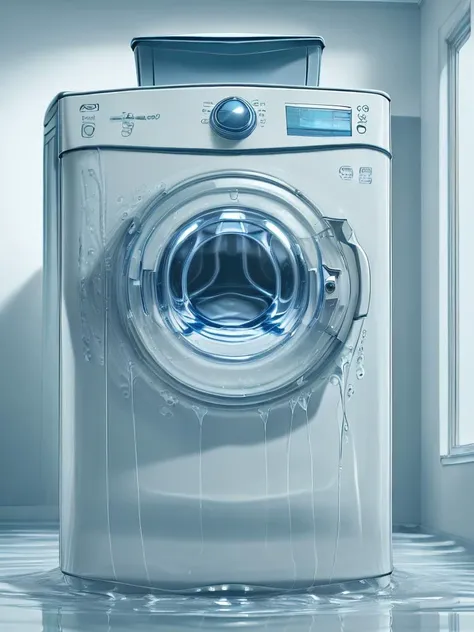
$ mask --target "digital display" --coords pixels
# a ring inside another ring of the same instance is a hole
[[[287,135],[293,136],[328,137],[348,137],[352,136],[352,109],[348,107],[330,108],[326,108],[303,106],[294,106],[286,105],[286,113]]]

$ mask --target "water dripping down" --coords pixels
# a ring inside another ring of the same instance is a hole
[[[139,464],[138,449],[136,416],[135,403],[135,383],[136,377],[134,374],[134,366],[132,362],[129,362],[129,388],[131,412],[133,430],[134,448],[135,470],[136,493],[137,503],[137,513],[141,547],[142,556],[145,574],[148,584],[151,585],[146,556],[145,546],[142,523],[140,486],[139,473]]]
[[[299,396],[298,401],[299,406],[301,407],[305,414],[305,419],[309,452],[310,462],[311,492],[311,506],[312,512],[313,534],[314,569],[313,579],[313,583],[311,587],[315,586],[318,567],[317,540],[316,531],[316,521],[314,501],[315,490],[314,485],[314,464],[312,446],[311,430],[309,420],[308,412],[309,404],[312,393],[311,391],[308,393],[304,393]]]
[[[268,456],[267,433],[267,425],[270,409],[258,409],[258,413],[263,423],[264,435],[264,449],[265,471],[265,494],[266,504],[265,515],[266,513],[265,522],[265,549],[268,545],[268,504],[269,490],[268,467]]]
[[[203,421],[208,411],[208,409],[204,407],[196,405],[192,405],[191,407],[197,417],[199,425],[199,523],[201,546],[200,551],[200,555],[203,555],[204,545],[203,513],[203,489],[202,466],[202,449],[203,427]]]
[[[294,555],[293,541],[292,522],[291,495],[290,472],[291,446],[291,442],[293,430],[294,414],[297,403],[297,400],[292,398],[289,402],[290,412],[291,410],[287,444],[287,495],[288,509],[289,531],[289,538],[293,570],[294,582],[293,587],[296,583],[297,573],[295,556]]]
[[[341,494],[342,478],[343,456],[343,450],[345,435],[349,430],[349,426],[346,411],[346,386],[347,376],[350,366],[350,359],[343,357],[340,364],[330,379],[331,384],[339,387],[340,400],[342,411],[342,416],[339,434],[339,449],[338,462],[337,485],[337,520],[334,549],[332,567],[329,581],[332,582],[336,564],[340,533],[341,511]]]

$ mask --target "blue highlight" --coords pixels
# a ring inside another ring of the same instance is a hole
[[[346,109],[337,109],[294,106],[286,106],[286,113],[287,135],[292,136],[321,137],[352,137],[352,111],[350,108]]]

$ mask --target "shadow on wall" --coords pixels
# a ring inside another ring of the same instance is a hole
[[[42,499],[41,462],[42,456],[41,387],[42,273],[40,269],[6,302],[0,312],[0,405],[1,409],[0,430],[0,506],[25,506],[41,504]]]
[[[421,119],[416,117],[392,117],[393,184],[392,189],[392,241],[393,245],[392,262],[393,269],[392,326],[393,400],[393,520],[395,524],[420,523],[421,429],[421,253]]]

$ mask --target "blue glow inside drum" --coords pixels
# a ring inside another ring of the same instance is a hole
[[[158,302],[169,312],[168,326],[182,335],[197,351],[232,360],[249,359],[238,353],[237,344],[267,336],[265,349],[254,348],[257,354],[268,353],[275,344],[280,344],[290,336],[299,323],[308,301],[308,271],[301,253],[281,226],[261,212],[227,209],[212,211],[181,227],[169,244],[156,275]]]

